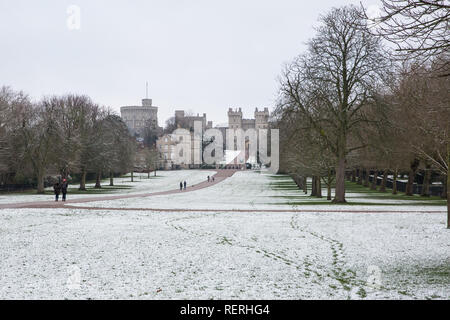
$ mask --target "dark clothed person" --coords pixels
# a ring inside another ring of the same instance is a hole
[[[53,187],[55,196],[55,201],[58,201],[59,200],[59,196],[61,191],[61,186],[59,182],[58,182],[56,183],[55,183]]]
[[[68,183],[66,179],[64,179],[62,185],[61,184],[62,197],[62,201],[66,201],[67,190],[68,188]]]

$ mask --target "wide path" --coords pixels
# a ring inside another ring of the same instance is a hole
[[[99,201],[116,200],[121,199],[134,198],[155,196],[162,195],[176,194],[190,192],[209,187],[219,183],[232,176],[237,170],[215,170],[214,181],[205,181],[188,187],[184,190],[177,189],[159,192],[124,195],[120,195],[96,197],[90,197],[68,200],[66,202],[46,201],[27,202],[7,204],[0,204],[0,209],[29,208],[72,208],[77,207],[70,204],[85,203]],[[90,207],[82,207],[85,209],[93,209]]]

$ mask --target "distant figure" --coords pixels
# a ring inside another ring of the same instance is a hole
[[[215,180],[214,175],[212,178],[213,183]]]
[[[55,195],[55,201],[58,201],[60,192],[61,192],[61,186],[59,182],[56,182],[53,187]]]
[[[63,179],[63,182],[61,187],[62,195],[62,201],[66,202],[66,197],[68,186],[68,184],[67,179]]]
[[[184,183],[180,182],[180,191],[183,190],[183,184]]]
[[[210,176],[207,176],[207,179],[209,183],[210,181]]]
[[[184,182],[184,190],[186,190],[186,189],[187,184],[185,180]]]

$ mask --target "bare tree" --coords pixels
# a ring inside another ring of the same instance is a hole
[[[80,135],[79,137],[80,141],[79,161],[80,183],[79,190],[84,191],[86,190],[86,178],[87,174],[92,168],[92,160],[96,156],[97,131],[96,131],[101,114],[101,111],[99,106],[91,102],[89,102],[81,108],[80,113],[80,129],[79,127]]]
[[[439,69],[428,68],[424,70],[418,70],[414,67],[405,70],[401,76],[395,91],[394,100],[399,117],[395,118],[395,125],[401,128],[409,134],[405,138],[404,143],[410,146],[413,152],[431,167],[440,173],[447,180],[443,183],[447,185],[448,226],[450,229],[450,196],[449,192],[450,180],[450,88],[450,77],[441,77],[433,76],[439,73]],[[422,77],[422,73],[428,73],[432,77],[428,78]]]
[[[109,175],[111,179],[112,171],[116,164],[117,154],[117,142],[116,135],[121,133],[116,131],[123,122],[117,115],[111,114],[111,112],[105,108],[100,108],[99,116],[93,127],[93,133],[94,141],[91,142],[93,151],[90,160],[90,168],[96,173],[96,179],[95,188],[101,188],[101,183],[102,175]]]
[[[146,168],[148,174],[148,178],[150,178],[150,174],[151,170],[154,170],[154,175],[156,176],[157,165],[159,158],[159,152],[155,149],[146,148],[144,151],[144,156],[145,170]]]
[[[439,74],[442,76],[450,76],[449,56],[450,40],[450,32],[449,28],[450,14],[450,3],[446,0],[381,0],[382,4],[380,17],[370,17],[374,24],[373,29],[375,33],[382,36],[389,41],[396,45],[397,57],[401,58],[412,59],[419,61],[423,64],[435,59],[434,62],[439,64]]]
[[[72,173],[79,171],[80,165],[80,156],[84,141],[81,139],[86,122],[86,116],[93,105],[89,97],[81,95],[70,94],[61,96],[54,96],[43,99],[42,103],[54,109],[56,114],[58,126],[58,132],[54,142],[58,146],[55,150],[56,157],[54,163],[62,177],[67,177]]]
[[[163,134],[172,134],[174,130],[178,129],[177,128],[177,126],[176,122],[175,117],[171,117],[166,121]]]
[[[326,142],[311,125],[308,119],[303,117],[301,113],[292,108],[280,107],[275,110],[274,116],[277,122],[276,127],[280,127],[280,148],[282,156],[281,165],[283,171],[289,173],[297,185],[307,193],[307,177],[312,177],[312,183],[311,196],[322,197],[321,182],[323,181],[327,188],[327,199],[331,201],[331,190],[334,177],[335,157],[329,149]]]
[[[44,179],[49,167],[55,158],[55,154],[56,140],[59,134],[57,116],[55,107],[42,102],[33,107],[33,111],[24,114],[22,119],[23,123],[21,128],[19,130],[23,143],[23,151],[33,167],[37,182],[37,193],[44,193]]]
[[[281,82],[281,107],[290,107],[295,109],[310,121],[312,127],[321,136],[336,159],[336,189],[334,202],[341,203],[345,202],[345,181],[346,159],[351,152],[366,147],[364,142],[349,146],[349,138],[363,122],[369,121],[364,113],[363,107],[368,105],[374,92],[387,72],[388,63],[382,51],[381,40],[370,33],[367,27],[362,28],[364,21],[361,17],[361,10],[353,6],[348,6],[335,9],[320,19],[321,25],[317,30],[317,35],[308,42],[308,52],[298,57],[285,69]]]
[[[0,184],[13,183],[21,176],[25,178],[33,175],[33,170],[29,167],[29,163],[25,146],[25,142],[20,128],[26,125],[25,117],[32,114],[32,105],[28,96],[24,93],[15,91],[8,87],[2,87],[0,90]],[[29,179],[20,179],[24,181]]]
[[[102,126],[103,159],[103,169],[105,172],[109,172],[110,180],[110,186],[114,186],[113,178],[115,173],[123,173],[127,170],[123,170],[121,162],[121,154],[130,151],[126,146],[135,141],[130,135],[125,123],[121,118],[121,117],[113,113],[109,109],[107,116],[102,120],[103,128]]]
[[[85,190],[86,184],[86,174],[95,173],[97,177],[97,187],[101,187],[100,180],[102,173],[109,173],[112,181],[113,174],[127,172],[133,163],[135,140],[131,137],[125,124],[120,117],[106,108],[102,108],[92,102],[88,96],[73,94],[47,97],[38,102],[33,104],[24,92],[17,92],[7,87],[1,87],[0,92],[0,183],[22,184],[37,181],[38,193],[44,193],[45,179],[50,175],[60,175],[67,178],[70,173],[80,174],[80,190]]]

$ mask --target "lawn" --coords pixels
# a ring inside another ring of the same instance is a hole
[[[392,194],[392,190],[387,188],[385,193],[377,190],[372,190],[368,187],[353,182],[345,181],[347,205],[402,205],[406,204],[411,205],[423,205],[442,206],[446,205],[446,200],[436,196],[428,197],[423,197],[419,195],[409,196],[399,192],[396,196]],[[280,191],[289,191],[289,194],[283,195],[275,195],[274,198],[286,200],[280,204],[289,204],[295,206],[304,204],[313,205],[331,204],[326,200],[327,192],[326,186],[322,183],[322,198],[313,197],[309,196],[312,188],[310,179],[307,184],[308,190],[308,195],[305,195],[303,191],[299,189],[291,177],[287,175],[272,175],[270,185],[273,190]],[[334,185],[331,193],[334,195]]]

